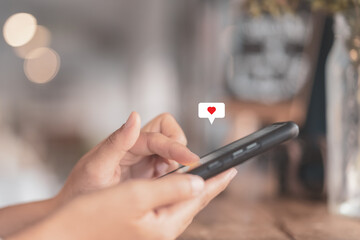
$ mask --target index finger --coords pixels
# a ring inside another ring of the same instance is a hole
[[[130,150],[130,152],[136,155],[147,156],[157,154],[165,159],[169,159],[174,160],[179,163],[186,165],[192,164],[199,161],[199,157],[195,154],[190,151],[187,147],[172,139],[160,133],[141,133],[137,141],[134,146]]]
[[[185,135],[182,129],[176,120],[171,114],[167,113],[163,113],[157,117],[149,123],[144,126],[143,129],[146,132],[158,132],[172,139],[177,141],[182,144],[185,145],[187,144],[187,140]]]

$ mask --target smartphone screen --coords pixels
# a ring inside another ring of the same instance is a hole
[[[297,136],[299,132],[298,126],[292,122],[285,122],[283,123],[276,123],[259,130],[243,138],[233,142],[210,153],[200,158],[199,162],[190,166],[183,166],[171,172],[195,174],[201,176],[205,179],[212,177],[223,171],[242,163],[251,158],[285,141]]]

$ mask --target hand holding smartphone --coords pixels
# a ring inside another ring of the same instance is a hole
[[[260,154],[286,141],[298,136],[299,130],[298,126],[292,122],[285,122],[281,123],[275,123],[243,138],[233,142],[210,153],[202,157],[197,164],[190,166],[183,166],[167,174],[175,173],[186,173],[200,176],[206,180],[226,170],[236,166],[250,159],[255,156]]]

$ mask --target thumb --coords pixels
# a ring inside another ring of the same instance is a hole
[[[189,199],[202,193],[203,188],[204,190],[205,182],[201,177],[193,175],[187,174],[172,174],[165,177],[151,181],[143,182],[139,182],[133,185],[138,186],[133,189],[133,192],[138,192],[138,196],[143,196],[143,201],[141,205],[144,211],[151,209],[155,209],[163,206],[175,204],[175,203]]]
[[[102,142],[98,150],[101,157],[99,159],[103,159],[104,157],[110,161],[114,161],[114,164],[118,164],[121,159],[126,153],[136,142],[139,136],[140,132],[140,118],[137,112],[132,112],[129,117],[125,124],[120,128],[110,135],[106,140]]]

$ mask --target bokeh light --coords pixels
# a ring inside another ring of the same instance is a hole
[[[45,27],[40,25],[38,25],[36,29],[35,35],[33,37],[29,42],[22,46],[14,48],[15,52],[19,57],[24,58],[33,50],[42,47],[48,47],[50,44],[51,38],[51,34],[49,30]]]
[[[29,42],[33,37],[36,31],[37,26],[37,22],[35,17],[33,15],[26,13],[16,13],[8,18],[5,23],[3,29],[3,33],[5,41],[11,46],[16,47],[22,46],[23,45]]]
[[[352,49],[351,51],[350,49],[350,57],[353,62],[354,62],[358,61],[359,57],[359,55],[356,49]]]
[[[24,70],[26,75],[29,80],[35,83],[46,83],[50,81],[55,77],[58,72],[60,65],[60,59],[57,53],[53,50],[49,48],[42,47],[34,50],[29,53],[26,57],[24,64]]]

